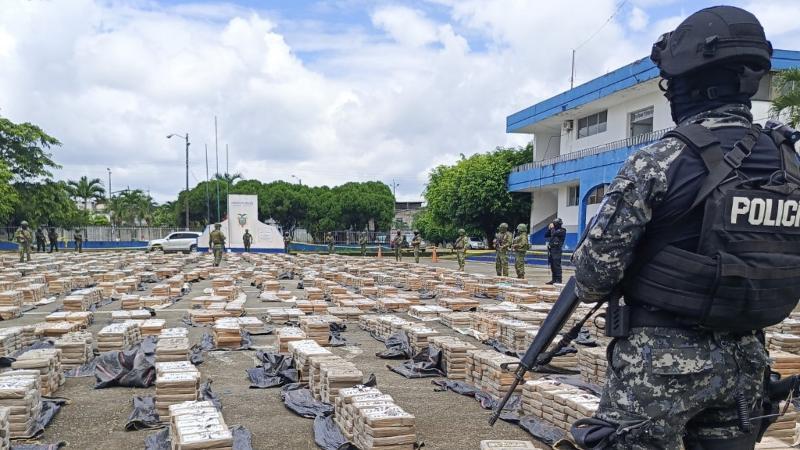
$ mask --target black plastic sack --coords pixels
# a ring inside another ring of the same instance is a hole
[[[247,369],[246,372],[250,381],[250,388],[266,388],[277,387],[291,383],[295,383],[299,380],[297,370],[293,368],[293,360],[291,356],[273,352],[256,351],[256,357],[261,361],[261,365],[253,368]]]
[[[277,279],[280,280],[290,280],[294,278],[294,273],[291,271],[286,271],[288,272],[283,272],[278,275]]]
[[[401,331],[388,336],[384,342],[387,348],[385,351],[376,353],[376,356],[383,359],[409,359],[413,357],[413,351],[407,336],[405,332]]]
[[[494,338],[491,338],[483,342],[483,343],[490,346],[500,353],[510,356],[519,357],[521,356],[518,353],[510,349],[506,346],[498,341],[498,340]]]
[[[145,388],[151,386],[155,380],[155,339],[152,335],[147,337],[127,351],[118,351],[106,352],[97,357],[94,374],[96,379],[95,389],[99,389],[116,386]]]
[[[191,347],[190,352],[189,360],[192,364],[197,365],[201,364],[204,360],[204,353],[214,349],[213,338],[210,333],[204,333],[199,343],[195,344]]]
[[[160,420],[156,410],[154,396],[133,396],[133,409],[125,426],[125,431],[135,431],[148,429],[160,428],[166,426]]]
[[[302,417],[309,418],[313,418],[319,415],[332,415],[335,406],[315,400],[311,391],[303,384],[295,383],[284,386],[281,393],[284,404],[289,410]]]
[[[19,355],[31,350],[46,348],[54,348],[54,341],[49,339],[43,339],[35,342],[29,346],[23,348],[15,352],[9,356],[0,357],[0,367],[10,367]]]
[[[213,380],[209,379],[200,385],[198,395],[199,393],[199,401],[207,401],[211,402],[214,407],[219,410],[222,410],[222,405],[219,396],[211,390],[211,385],[213,382]]]
[[[21,436],[19,438],[32,439],[42,434],[46,427],[60,410],[61,407],[67,403],[67,399],[55,398],[42,398],[41,410],[33,426],[29,435],[25,436]]]
[[[67,445],[64,441],[56,443],[50,444],[17,444],[11,445],[10,449],[13,450],[57,450]]]
[[[410,379],[416,378],[437,377],[446,375],[442,370],[442,354],[438,351],[430,353],[429,348],[425,348],[411,359],[396,366],[391,366],[387,365],[388,369]]]
[[[449,390],[461,395],[472,397],[479,402],[482,408],[492,410],[498,406],[499,401],[490,395],[474,387],[462,382],[445,379],[443,380],[433,380],[432,383],[436,386],[435,391],[440,392]],[[518,395],[513,395],[504,407],[504,411],[513,413],[518,410],[521,405],[521,397]]]
[[[521,418],[520,417],[518,425],[538,440],[550,445],[552,445],[566,437],[566,434],[560,429],[548,423],[541,419],[531,416],[525,416]]]
[[[599,345],[591,335],[588,329],[582,327],[578,336],[573,342],[580,345],[588,347],[595,347]]]
[[[437,297],[436,296],[435,292],[431,291],[420,291],[419,299],[424,300],[434,299]]]
[[[314,433],[314,440],[318,447],[324,450],[357,450],[359,449],[349,442],[333,419],[331,415],[325,416],[317,415],[314,419],[313,429]]]
[[[64,372],[64,376],[67,378],[75,378],[90,377],[94,376],[95,368],[97,361],[96,357],[89,362],[81,366],[75,367]]]
[[[330,347],[338,347],[347,345],[347,339],[340,334],[345,331],[346,331],[347,327],[345,324],[334,323],[330,323],[329,326],[330,328],[328,341]]]

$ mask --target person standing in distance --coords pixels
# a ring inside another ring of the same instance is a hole
[[[31,257],[30,253],[33,236],[29,226],[28,222],[23,220],[20,224],[19,228],[15,231],[14,238],[15,242],[18,244],[19,256],[19,262],[31,261]]]
[[[287,254],[289,254],[292,240],[290,236],[289,232],[284,232],[283,239],[284,247],[286,255]]]
[[[250,252],[251,246],[253,239],[253,237],[251,233],[250,235],[249,229],[246,229],[244,234],[242,238],[245,252]]]
[[[515,270],[518,279],[525,279],[525,258],[530,247],[529,238],[527,232],[527,227],[524,223],[517,226],[517,234],[514,238],[512,244],[511,249],[514,253],[515,257]]]
[[[221,230],[221,223],[214,223],[214,230],[210,233],[209,240],[209,246],[213,252],[214,264],[213,262],[214,267],[220,266],[225,248],[226,237]]]
[[[362,257],[367,255],[366,254],[366,249],[368,240],[367,239],[367,233],[365,232],[361,232],[359,238],[360,253]]]
[[[414,230],[414,237],[412,238],[411,245],[413,249],[414,259],[415,257],[415,263],[419,264],[420,253],[420,249],[422,241],[418,230]]]
[[[37,253],[40,252],[45,252],[46,248],[46,237],[41,227],[38,227],[35,232],[36,248]]]
[[[563,220],[557,217],[548,227],[545,233],[545,238],[547,242],[548,258],[548,262],[551,272],[551,280],[545,284],[551,285],[557,283],[562,283],[562,254],[566,236],[566,231],[563,227]]]
[[[82,253],[83,237],[80,230],[76,229],[74,232],[73,237],[75,245],[75,249],[78,253]]]
[[[459,268],[459,271],[464,272],[465,270],[465,261],[467,242],[466,234],[464,229],[459,229],[458,232],[459,235],[454,244],[453,248],[456,253],[457,260]]]
[[[608,348],[608,378],[594,419],[578,421],[571,431],[582,447],[613,449],[751,449],[771,419],[759,417],[777,412],[777,406],[764,391],[769,362],[762,329],[788,317],[800,297],[800,254],[797,250],[800,241],[791,210],[778,215],[782,223],[759,221],[751,205],[797,203],[800,168],[797,156],[784,131],[771,125],[766,131],[754,122],[750,100],[771,67],[772,47],[755,15],[732,6],[716,6],[695,12],[654,44],[650,58],[657,64],[676,128],[657,142],[636,151],[627,159],[607,190],[603,200],[573,256],[577,296],[584,302],[598,302],[615,292],[624,296],[624,303],[611,299],[606,316],[607,333],[615,337]]]
[[[512,233],[508,231],[508,223],[501,223],[499,227],[499,231],[496,237],[496,268],[498,276],[508,276],[508,252],[511,246],[513,239]]]
[[[56,252],[58,252],[58,235],[55,228],[51,227],[48,232],[48,238],[50,246],[49,253]]]
[[[394,250],[396,262],[400,262],[402,258],[402,248],[403,238],[401,235],[401,231],[397,229],[396,235],[392,241],[392,245]]]
[[[328,254],[333,254],[335,251],[334,239],[332,234],[331,232],[327,232],[326,234],[325,241],[328,247]]]

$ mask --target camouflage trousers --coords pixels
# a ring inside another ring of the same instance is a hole
[[[459,268],[459,271],[464,271],[465,269],[465,261],[466,251],[464,250],[457,250],[456,253],[457,260]]]
[[[82,253],[82,244],[83,244],[82,240],[75,240],[75,248],[78,253]]]
[[[244,251],[246,252],[250,252],[251,246],[249,243],[245,243],[244,246]]]
[[[515,261],[514,265],[516,273],[517,278],[521,279],[525,279],[525,260],[526,252],[515,252]]]
[[[508,276],[509,271],[508,266],[508,253],[504,251],[496,251],[496,272],[498,276]]]
[[[764,374],[768,364],[767,352],[756,334],[736,335],[730,333],[653,327],[632,329],[629,337],[615,339],[608,347],[608,360],[607,382],[595,417],[618,425],[617,434],[611,443],[598,448],[649,450],[655,449],[754,448],[756,433],[744,434],[737,426],[736,395],[743,395],[751,409],[753,417],[758,415],[764,390]],[[758,430],[758,422],[754,420],[754,428]]]
[[[335,251],[334,244],[328,244],[328,254],[333,254]]]
[[[222,245],[214,245],[213,248],[214,266],[216,267],[220,265],[222,260],[223,256],[224,249]]]
[[[398,262],[402,260],[402,251],[400,247],[398,246],[396,246],[394,250],[396,262],[397,260]]]
[[[27,261],[30,262],[31,260],[31,249],[29,243],[18,243],[19,258],[19,262],[25,262],[27,257]]]
[[[366,254],[366,246],[365,244],[361,244],[360,250],[361,254],[361,256],[365,256]]]
[[[420,257],[420,248],[418,247],[414,247],[413,250],[413,254],[415,261],[415,263],[419,263]]]

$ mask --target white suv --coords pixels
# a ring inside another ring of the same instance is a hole
[[[147,245],[147,252],[158,250],[166,252],[189,252],[196,251],[198,246],[198,239],[203,233],[186,231],[182,231],[178,232],[174,232],[162,239],[150,240]]]

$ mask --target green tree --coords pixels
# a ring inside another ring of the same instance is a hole
[[[72,180],[68,181],[68,188],[72,197],[77,200],[81,200],[83,203],[84,210],[88,210],[88,204],[90,200],[94,200],[97,202],[104,200],[105,191],[99,178],[94,178],[90,180],[87,176],[82,176],[78,181]]]
[[[446,242],[454,242],[457,237],[457,233],[458,229],[452,224],[442,225],[435,220],[428,209],[424,209],[417,213],[414,217],[413,225],[414,229],[419,230],[424,239],[437,245]]]
[[[16,124],[0,116],[0,160],[5,162],[16,181],[24,181],[31,178],[42,177],[51,177],[50,169],[61,167],[52,160],[52,155],[48,150],[53,146],[58,146],[62,144],[55,138],[50,136],[37,126],[29,123]]]
[[[62,181],[54,181],[50,179],[46,179],[40,182],[19,182],[14,185],[20,199],[15,209],[13,217],[16,224],[25,219],[35,226],[45,225],[69,228],[83,224],[87,219],[86,214],[80,211],[71,197],[66,183]]]
[[[177,223],[175,212],[175,207],[174,202],[167,202],[157,206],[154,210],[152,216],[152,220],[149,224],[153,226],[166,227],[175,227]]]
[[[139,189],[123,191],[112,197],[109,209],[110,210],[112,223],[119,226],[126,225],[131,226],[142,225],[152,220],[152,215],[156,205],[152,198],[143,191]]]
[[[370,181],[362,183],[350,182],[333,188],[333,193],[338,199],[340,216],[337,221],[346,229],[355,230],[362,230],[366,228],[370,221],[374,221],[376,229],[387,229],[391,223],[394,216],[394,209],[395,199],[389,186],[381,182]]]
[[[793,68],[781,71],[774,78],[777,96],[772,101],[771,113],[778,117],[785,117],[789,125],[793,127],[800,125],[800,68]]]
[[[445,229],[456,229],[461,228],[479,230],[486,237],[492,236],[496,227],[500,222],[515,223],[527,223],[530,216],[530,203],[528,195],[508,193],[506,185],[507,177],[514,166],[532,161],[532,148],[529,144],[526,148],[498,148],[493,152],[474,155],[468,158],[463,158],[452,166],[438,166],[429,174],[429,181],[424,193],[427,204],[426,214],[430,214],[429,222]]]
[[[262,185],[258,188],[259,210],[259,219],[265,221],[271,218],[281,225],[284,230],[291,231],[306,220],[311,206],[312,198],[312,188],[282,181],[276,181]],[[236,185],[232,192],[241,193],[243,186],[249,181],[242,181]]]
[[[92,215],[88,221],[88,225],[101,226],[107,226],[111,225],[111,223],[108,218],[104,215]]]
[[[13,175],[4,162],[0,159],[0,223],[5,223],[8,218],[13,214],[15,209],[19,202],[19,198],[15,189],[11,182]]]

